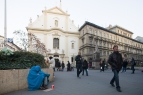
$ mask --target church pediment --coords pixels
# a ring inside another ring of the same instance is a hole
[[[64,15],[68,15],[68,16],[70,15],[65,12],[61,10],[63,9],[57,8],[59,7],[55,7],[53,8],[52,8],[48,10],[43,10],[43,12],[50,13],[59,14]]]

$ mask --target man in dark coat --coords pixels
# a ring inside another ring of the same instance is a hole
[[[75,58],[77,71],[77,77],[80,78],[79,76],[82,71],[82,60],[81,53],[79,51],[78,54]]]
[[[110,84],[114,87],[114,80],[116,83],[116,88],[118,92],[122,92],[121,91],[119,83],[119,74],[118,76],[120,69],[121,71],[123,61],[122,56],[118,51],[118,46],[116,45],[114,45],[113,50],[114,52],[111,54],[109,56],[108,62],[111,66],[112,70],[114,74],[114,75],[111,81],[110,80]]]

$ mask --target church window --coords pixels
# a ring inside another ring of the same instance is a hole
[[[59,39],[58,38],[54,38],[53,41],[53,48],[55,48],[59,49]]]
[[[58,20],[55,20],[55,26],[58,27]]]
[[[74,43],[72,43],[72,49],[74,49]]]

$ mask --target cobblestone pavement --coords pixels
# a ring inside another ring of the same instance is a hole
[[[135,74],[131,74],[131,70],[127,70],[127,72],[125,73],[119,73],[120,84],[122,92],[117,92],[115,87],[113,87],[109,84],[110,80],[113,76],[113,74],[111,70],[105,70],[105,72],[99,72],[99,70],[89,70],[89,76],[81,76],[81,79],[77,78],[76,75],[76,71],[67,72],[65,71],[56,71],[55,74],[55,81],[49,84],[49,89],[53,84],[55,87],[55,89],[50,91],[46,90],[28,91],[28,89],[26,89],[18,91],[12,92],[3,95],[143,95],[143,72],[139,71],[141,70],[137,70],[136,69]]]

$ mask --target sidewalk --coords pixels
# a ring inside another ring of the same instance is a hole
[[[113,87],[109,84],[110,80],[113,76],[113,74],[111,70],[106,70],[105,72],[101,72],[98,70],[89,70],[89,76],[81,76],[81,79],[78,79],[76,76],[76,71],[69,72],[63,71],[65,72],[60,71],[56,71],[55,74],[55,81],[52,83],[50,83],[49,88],[51,85],[55,85],[55,89],[50,91],[46,90],[44,91],[40,90],[34,91],[28,91],[28,89],[26,89],[18,91],[5,94],[3,95],[143,95],[143,72],[139,71],[141,70],[137,70],[136,69],[135,74],[131,74],[131,70],[127,70],[127,73],[121,73],[119,74],[120,84],[122,92],[117,92],[115,88],[116,87]]]

